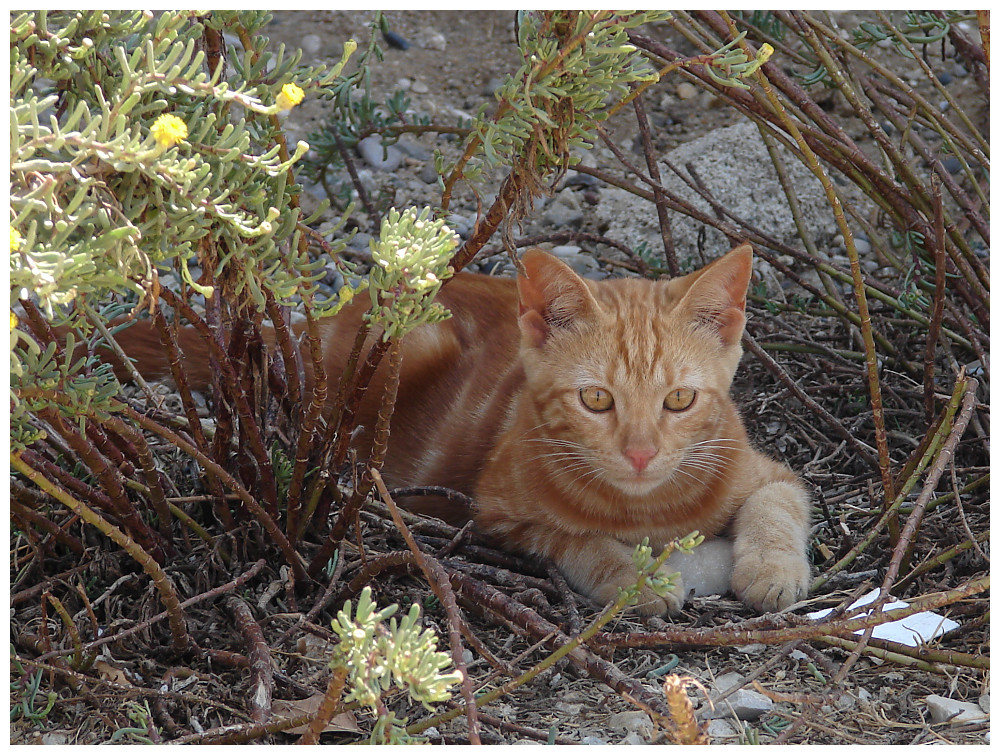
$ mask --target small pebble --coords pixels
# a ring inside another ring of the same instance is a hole
[[[652,735],[653,725],[649,715],[644,712],[632,710],[615,714],[609,717],[607,724],[610,729],[617,732],[624,732],[637,733],[647,736]]]
[[[961,172],[962,168],[961,160],[954,156],[948,156],[942,162],[943,167],[950,173],[955,174]]]
[[[357,150],[368,165],[377,170],[387,172],[394,171],[402,162],[403,154],[399,149],[391,145],[383,149],[382,139],[378,135],[374,134],[360,141],[357,145]]]
[[[414,80],[411,86],[411,91],[418,94],[425,94],[430,91],[429,86],[424,82],[420,80]]]
[[[722,719],[714,719],[708,723],[706,732],[710,739],[714,740],[719,739],[735,739],[739,737],[740,733],[736,726],[728,720]]]
[[[402,50],[406,50],[410,47],[410,43],[402,36],[392,31],[383,32],[383,38],[390,47]]]
[[[677,86],[676,93],[677,97],[682,100],[692,99],[697,93],[697,88],[689,82],[682,82]]]
[[[505,80],[498,77],[491,77],[485,85],[482,91],[482,94],[487,97],[492,97],[499,88],[503,85]]]
[[[607,746],[608,742],[600,737],[594,736],[586,736],[581,739],[581,744],[586,745]]]
[[[943,85],[947,85],[953,80],[953,76],[947,72],[942,72],[937,75],[939,82]]]
[[[316,55],[319,51],[322,45],[322,38],[316,34],[308,34],[303,37],[301,41],[302,50],[311,55]]]
[[[425,27],[416,33],[414,37],[415,44],[424,49],[443,51],[447,48],[447,42],[446,38],[442,33],[431,27]]]
[[[552,254],[558,257],[572,257],[578,255],[581,251],[581,247],[573,245],[561,245],[554,247],[550,250]]]

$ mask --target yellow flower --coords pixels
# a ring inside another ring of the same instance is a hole
[[[11,227],[10,230],[10,251],[19,251],[22,243],[22,236],[15,228]]]
[[[184,121],[178,117],[170,114],[162,114],[156,119],[151,128],[151,132],[157,142],[161,147],[166,148],[176,145],[188,137],[188,130]]]
[[[760,48],[757,55],[757,61],[761,66],[770,58],[774,51],[774,48],[769,44],[765,43]]]
[[[12,309],[10,312],[10,329],[13,330],[18,326],[18,319],[16,315]]]
[[[275,100],[279,110],[288,110],[301,103],[304,97],[304,92],[300,87],[293,83],[286,83]]]

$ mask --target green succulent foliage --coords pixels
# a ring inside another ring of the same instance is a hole
[[[46,435],[31,418],[31,413],[50,408],[69,415],[83,430],[87,411],[99,415],[108,411],[112,401],[120,392],[109,364],[93,363],[86,371],[87,358],[72,359],[74,340],[72,332],[67,335],[67,349],[62,357],[57,356],[55,344],[49,344],[44,351],[28,336],[17,330],[12,330],[12,343],[15,338],[22,343],[12,353],[10,382],[11,388],[10,438],[12,452],[20,451]],[[73,412],[65,412],[69,406],[78,408]]]
[[[341,62],[332,68],[299,66],[300,52],[270,51],[260,31],[269,21],[268,14],[255,11],[65,11],[14,12],[10,24],[10,219],[11,371],[13,380],[50,385],[54,368],[14,319],[18,299],[33,299],[50,320],[64,319],[67,306],[82,300],[101,303],[112,291],[140,298],[155,291],[164,275],[174,274],[205,297],[215,290],[192,279],[189,265],[208,267],[232,304],[263,308],[267,289],[281,305],[303,302],[319,316],[333,314],[352,293],[318,302],[315,283],[325,275],[324,259],[313,259],[300,239],[301,216],[294,200],[300,189],[289,172],[310,147],[303,141],[284,151],[280,114],[296,103],[295,95],[329,93],[342,84],[340,72],[354,48],[348,44]],[[62,387],[74,398],[103,390],[86,384],[73,389],[72,371],[60,364]],[[12,432],[21,444],[34,432],[22,424],[24,407],[14,406]],[[215,31],[216,51],[206,42]],[[347,242],[334,242],[334,255]]]
[[[288,170],[309,148],[301,141],[287,157],[281,155],[279,112],[283,111],[279,94],[287,83],[316,91],[336,82],[348,55],[332,70],[298,67],[300,51],[291,56],[266,50],[264,39],[252,36],[268,19],[267,13],[227,11],[204,14],[192,12],[40,11],[18,14],[11,23],[11,218],[23,241],[11,260],[12,295],[34,294],[48,311],[81,295],[128,288],[140,295],[152,284],[157,268],[178,265],[189,284],[195,285],[185,270],[202,244],[217,247],[217,275],[231,277],[233,290],[263,304],[260,288],[265,285],[284,303],[321,276],[320,265],[296,254],[298,213],[290,209],[290,198],[300,190],[288,181]],[[248,50],[229,45],[215,70],[211,72],[202,41],[206,26],[220,31],[238,30],[254,42]],[[155,139],[150,126],[166,113],[186,124],[187,136],[167,146]]]
[[[658,557],[654,557],[648,538],[644,538],[634,549],[632,559],[639,578],[636,584],[621,589],[628,595],[627,605],[635,605],[643,586],[647,586],[662,598],[674,590],[678,574],[673,572],[669,574],[658,571],[668,556],[674,552],[689,553],[704,541],[704,536],[694,532],[676,542],[672,548],[664,549]]]
[[[441,321],[451,316],[442,305],[432,301],[443,283],[453,272],[448,264],[461,239],[441,219],[432,220],[430,207],[425,207],[419,214],[413,207],[400,212],[392,208],[383,222],[379,239],[371,242],[373,264],[370,275],[372,304],[371,317],[384,328],[384,338],[401,337],[419,325]]]
[[[564,167],[564,159],[574,147],[589,147],[588,140],[597,124],[608,117],[607,104],[628,96],[630,85],[657,79],[657,73],[628,41],[627,31],[646,23],[669,19],[669,11],[650,11],[605,15],[587,31],[593,12],[565,11],[519,11],[518,16],[518,43],[524,59],[523,66],[496,91],[497,100],[510,106],[509,112],[495,121],[483,115],[474,126],[481,138],[485,162],[491,166],[513,163],[535,136],[542,135],[543,147],[536,153],[534,169],[541,175]],[[586,41],[567,50],[566,41],[583,34]]]
[[[371,708],[380,720],[381,732],[376,739],[397,739],[402,721],[382,719],[377,708],[382,695],[393,687],[404,690],[414,700],[431,709],[430,703],[449,699],[451,687],[461,682],[461,675],[458,671],[444,672],[452,664],[449,655],[437,650],[437,634],[432,630],[419,628],[420,608],[416,602],[399,622],[393,617],[399,607],[395,604],[379,610],[371,598],[371,589],[366,586],[359,597],[356,611],[352,617],[352,603],[348,600],[332,622],[333,630],[341,640],[331,658],[331,666],[348,668],[348,690],[344,702],[357,702]]]

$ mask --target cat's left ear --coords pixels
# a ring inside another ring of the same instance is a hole
[[[745,325],[745,308],[747,291],[752,274],[753,253],[750,243],[744,243],[704,268],[684,296],[680,305],[696,323],[709,327],[717,333],[724,346],[731,346],[739,342]]]

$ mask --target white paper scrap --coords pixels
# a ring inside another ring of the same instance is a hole
[[[872,634],[874,638],[896,642],[910,646],[916,647],[950,631],[960,626],[957,622],[932,612],[925,611],[916,613],[902,619],[885,623],[875,627]],[[876,588],[860,598],[849,607],[847,614],[851,614],[857,609],[876,601],[880,590]],[[909,607],[908,603],[890,598],[883,607],[884,611]],[[819,619],[831,613],[834,609],[825,609],[806,615],[811,619]],[[864,630],[857,630],[855,634],[862,635]],[[870,611],[864,615],[870,615]]]

